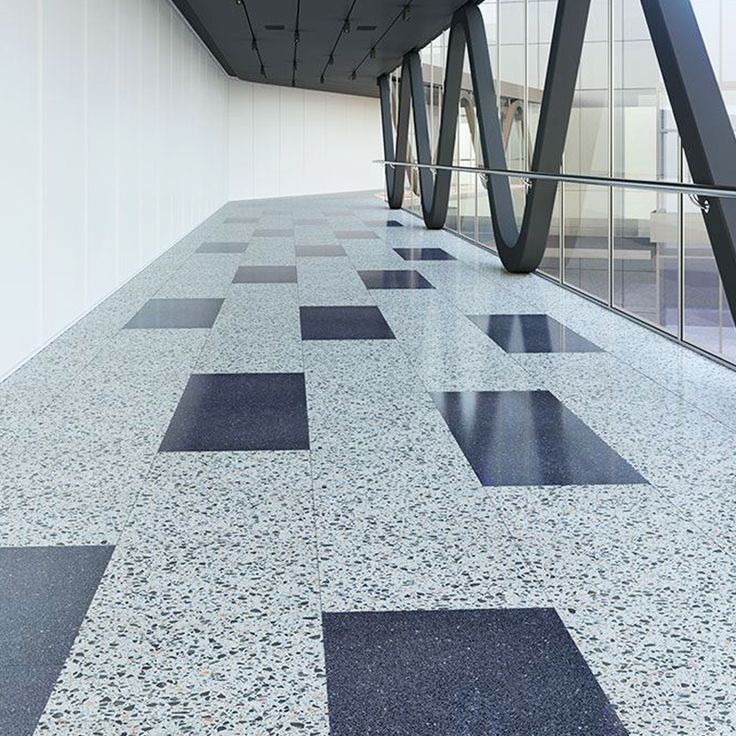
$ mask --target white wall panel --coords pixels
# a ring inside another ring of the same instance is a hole
[[[29,353],[39,344],[41,338],[40,263],[40,218],[39,214],[40,174],[40,16],[38,3],[27,0],[3,0],[0,4],[0,28],[14,30],[5,34],[0,47],[0,92],[4,113],[0,117],[0,210],[3,216],[0,231],[0,248],[3,264],[0,274],[0,348],[4,365],[8,367]]]
[[[77,2],[70,3],[65,0],[44,0],[41,38],[43,59],[42,66],[42,190],[41,215],[43,219],[42,262],[42,304],[43,338],[48,339],[76,318],[85,308],[86,269],[85,188],[84,174],[85,148],[85,4]]]
[[[382,156],[378,100],[240,82],[228,79],[168,0],[1,0],[0,27],[13,29],[0,43],[0,98],[9,114],[0,116],[0,200],[3,204],[3,226],[0,231],[3,266],[0,277],[0,376],[5,375],[228,200],[381,188],[381,168],[369,162]]]
[[[273,86],[230,80],[229,125],[230,155],[229,196],[231,200],[382,188],[382,169],[370,161],[382,158],[382,148],[379,103],[376,99]]]
[[[3,263],[0,280],[0,376],[11,370],[226,201],[228,164],[227,143],[228,80],[168,0],[1,0],[0,27],[7,30],[0,45],[0,96],[5,114],[0,117],[0,198],[3,215],[0,241]]]

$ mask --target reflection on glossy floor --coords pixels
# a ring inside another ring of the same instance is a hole
[[[211,734],[410,735],[736,734],[736,572],[733,547],[736,507],[736,374],[536,276],[509,276],[494,257],[445,232],[428,232],[407,212],[389,212],[377,196],[367,193],[230,203],[0,385],[2,456],[0,508],[0,733],[39,734]]]

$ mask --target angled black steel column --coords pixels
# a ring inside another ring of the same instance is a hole
[[[705,185],[736,186],[736,138],[690,0],[640,0],[653,42],[694,182]],[[478,8],[472,3],[456,11],[451,27],[436,165],[452,166],[465,48],[469,55],[483,163],[489,169],[507,169],[506,160],[483,19]],[[558,0],[557,9],[531,171],[554,174],[559,173],[571,112],[589,10],[590,0]],[[517,228],[508,176],[489,176],[488,193],[496,246],[506,270],[525,273],[536,269],[544,255],[557,191],[557,182],[534,180],[528,193],[521,228]],[[418,163],[432,164],[420,56],[414,51],[405,55],[400,86],[396,152],[394,148],[388,77],[379,78],[383,116],[385,160],[405,161],[411,104],[413,112]],[[702,213],[731,312],[736,321],[736,200],[711,198]],[[441,228],[446,221],[452,172],[420,169],[421,200],[424,219],[428,228]],[[386,172],[390,206],[401,207],[404,178],[403,166]]]
[[[402,76],[400,88],[396,147],[394,151],[393,128],[391,109],[391,96],[390,83],[388,75],[384,75],[378,79],[381,108],[384,150],[384,157],[386,161],[406,161],[408,146],[409,116],[408,80]],[[402,165],[394,168],[387,167],[385,171],[388,202],[390,209],[398,209],[402,207],[404,193],[405,169]]]
[[[695,183],[707,185],[736,186],[736,138],[690,0],[641,0],[642,5],[692,177]],[[736,321],[736,199],[708,198],[708,211],[703,210],[703,216],[731,313]]]
[[[436,163],[445,166],[452,166],[465,51],[468,50],[478,120],[479,136],[485,165],[490,168],[507,168],[484,24],[480,10],[473,4],[459,9],[453,18],[449,41],[443,102]],[[559,173],[571,110],[588,13],[590,0],[559,0],[532,166],[532,170],[548,173]],[[543,257],[549,230],[557,188],[557,182],[535,180],[529,192],[521,230],[517,228],[509,179],[501,176],[491,176],[488,191],[497,249],[505,267],[512,272],[528,272],[536,269]],[[408,133],[409,101],[407,97],[411,93],[418,163],[432,164],[421,63],[418,51],[406,55],[403,63],[399,99],[399,123],[397,131],[397,159],[387,155],[393,151],[393,136],[389,113],[383,112],[385,160],[403,160],[398,153],[399,147],[405,150]],[[446,219],[450,193],[451,171],[438,171],[434,177],[429,169],[420,169],[421,196],[423,215],[427,227],[435,229],[443,226]],[[393,179],[388,195],[392,206],[399,198],[395,185],[400,174],[388,171],[386,176]],[[384,112],[390,102],[386,77],[380,79]]]

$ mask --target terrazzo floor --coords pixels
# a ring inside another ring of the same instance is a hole
[[[736,734],[736,553],[736,373],[537,276],[507,275],[495,257],[444,231],[429,232],[408,212],[390,212],[376,193],[230,202],[0,385],[0,734],[75,736],[137,734],[513,736]]]

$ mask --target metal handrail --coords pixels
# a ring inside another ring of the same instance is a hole
[[[399,166],[410,168],[421,168],[477,174],[486,176],[497,175],[526,180],[540,179],[598,186],[615,187],[629,189],[652,190],[674,193],[682,193],[697,197],[713,197],[736,198],[736,188],[721,187],[693,184],[603,177],[568,174],[554,174],[538,172],[501,169],[489,169],[465,166],[449,166],[380,160],[376,160],[372,162],[390,167]],[[698,207],[704,207],[705,203],[696,203]]]

